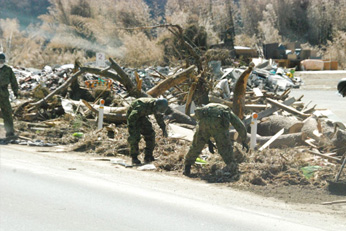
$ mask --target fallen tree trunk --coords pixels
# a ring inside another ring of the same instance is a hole
[[[103,70],[98,68],[84,67],[80,67],[80,68],[82,71],[94,74],[103,76],[107,78],[110,78],[123,84],[124,85],[122,82],[122,78],[121,78],[115,73],[109,70]]]
[[[111,123],[126,123],[127,120],[126,115],[127,107],[116,108],[112,107],[105,107],[103,118],[104,118],[104,122]],[[98,116],[98,109],[97,109],[84,100],[82,100],[82,101],[88,109],[97,114]],[[108,112],[106,111],[110,111],[110,113]]]
[[[193,65],[183,71],[180,72],[171,77],[166,79],[159,83],[155,86],[149,90],[148,89],[147,94],[151,95],[153,97],[157,97],[163,94],[166,90],[170,89],[170,88],[182,83],[188,79],[193,72],[195,68],[195,66]]]
[[[107,113],[105,114],[104,115],[104,121],[108,123],[116,123],[114,124],[126,123],[127,119],[126,114],[117,114],[111,113]]]
[[[318,141],[321,137],[321,135],[318,130],[318,122],[315,118],[309,117],[311,118],[307,118],[304,122],[303,120],[303,125],[301,131],[303,134],[303,139],[305,139],[308,137],[312,138]]]
[[[302,139],[302,133],[294,133],[290,134],[283,134],[281,135],[275,140],[270,144],[270,148],[287,148],[294,147],[302,145],[306,145]],[[273,137],[271,136],[261,136],[257,135],[256,138],[257,143],[257,147],[259,147],[263,145],[267,142]],[[252,138],[251,137],[251,134],[247,133],[248,139]]]
[[[143,97],[148,97],[148,94],[141,90],[139,91],[128,76],[118,64],[111,58],[109,58],[109,59],[111,63],[111,68],[113,68],[117,73],[120,76],[121,80],[122,81],[118,81],[123,84],[130,96],[132,96],[136,98]]]
[[[279,130],[283,129],[288,132],[291,127],[300,122],[294,117],[289,117],[278,115],[273,115],[268,117],[264,118],[260,121],[259,121],[257,129],[257,133],[262,136],[270,136],[275,135]]]
[[[186,124],[195,125],[197,124],[195,120],[183,113],[170,107],[169,106],[165,114],[166,115],[167,115],[169,120],[172,122],[174,122]]]

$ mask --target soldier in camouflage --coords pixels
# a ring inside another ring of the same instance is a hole
[[[163,119],[163,113],[168,109],[168,103],[166,99],[144,98],[139,98],[133,101],[127,112],[127,122],[129,134],[128,140],[130,147],[130,155],[132,158],[132,164],[137,165],[142,163],[138,158],[139,152],[139,147],[140,135],[143,134],[146,145],[144,152],[145,155],[144,160],[146,162],[150,162],[155,160],[153,156],[153,152],[155,145],[155,132],[152,127],[152,125],[147,116],[154,113],[156,120],[163,132],[163,136],[167,138],[166,126]]]
[[[16,97],[18,97],[18,84],[12,68],[6,65],[5,64],[5,55],[2,53],[0,53],[0,107],[1,109],[4,122],[4,125],[6,133],[6,138],[9,138],[14,137],[14,131],[11,105],[9,100],[9,96],[8,85],[10,84],[13,92]]]
[[[245,126],[241,120],[235,115],[231,111],[227,106],[220,104],[214,103],[210,103],[202,108],[197,108],[195,111],[195,116],[198,121],[195,133],[193,138],[192,145],[189,150],[185,157],[184,164],[185,164],[184,175],[189,176],[190,174],[191,165],[195,163],[196,158],[198,157],[205,145],[209,142],[212,136],[215,140],[218,151],[229,168],[233,168],[233,171],[236,165],[234,160],[233,153],[233,146],[230,137],[229,128],[230,130],[230,123],[232,124],[239,134],[244,148],[245,146],[248,150],[247,141],[247,134]]]

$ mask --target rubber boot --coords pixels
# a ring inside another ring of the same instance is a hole
[[[141,161],[137,158],[139,157],[132,157],[132,165],[140,165],[141,163]]]
[[[153,155],[145,155],[144,159],[145,163],[149,163],[156,160],[155,159],[153,156]]]
[[[183,175],[188,176],[190,176],[191,172],[191,165],[185,165],[185,169],[184,170]]]

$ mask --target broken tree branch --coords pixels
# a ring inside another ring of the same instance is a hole
[[[195,68],[195,66],[193,65],[188,68],[180,72],[179,72],[173,76],[162,81],[155,86],[149,90],[148,89],[147,94],[152,95],[150,96],[156,97],[162,95],[166,90],[170,89],[170,88],[182,83],[188,79],[193,72]]]
[[[237,115],[242,121],[244,117],[244,116],[245,96],[247,83],[250,73],[251,73],[254,66],[254,65],[252,62],[249,67],[244,71],[237,81],[235,85],[234,93],[233,98],[233,105],[232,110],[236,116]]]
[[[336,161],[337,163],[341,163],[341,159],[339,159],[339,158],[326,155],[320,153],[315,151],[307,150],[309,153],[316,155],[320,157],[321,157],[325,158],[329,160]]]
[[[197,83],[195,82],[193,83],[192,84],[188,94],[186,103],[185,112],[186,115],[190,115],[190,111],[192,99],[197,86]]]
[[[142,90],[138,91],[134,84],[122,68],[111,58],[109,58],[109,59],[111,63],[111,67],[117,72],[121,79],[120,83],[121,82],[123,84],[130,96],[133,96],[137,98],[140,97],[148,97],[148,95],[143,91]]]

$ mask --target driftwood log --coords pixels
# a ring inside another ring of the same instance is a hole
[[[126,115],[127,107],[103,107],[105,108],[104,115],[104,122],[109,123],[115,123],[117,124],[122,123],[126,123],[127,120]],[[98,108],[95,108],[86,101],[84,100],[82,100],[82,101],[88,109],[97,114],[98,114]]]
[[[263,120],[258,123],[257,131],[257,135],[258,134],[262,136],[271,136],[275,134],[282,129],[284,129],[286,133],[291,127],[300,122],[294,117],[290,117],[278,115],[273,115],[263,119]]]
[[[302,139],[302,133],[294,133],[292,134],[283,134],[281,135],[268,146],[271,148],[289,148],[302,145],[305,145],[304,141]],[[257,147],[259,147],[266,143],[267,142],[273,137],[271,136],[258,136],[257,134]],[[250,139],[250,134],[248,134],[248,138]]]
[[[245,96],[246,91],[247,83],[250,73],[251,73],[254,66],[253,62],[252,64],[251,62],[250,65],[242,74],[237,81],[235,85],[233,99],[233,105],[232,110],[236,116],[237,115],[242,121],[244,118]]]
[[[173,76],[162,81],[152,88],[146,92],[147,94],[152,96],[153,97],[157,97],[161,95],[167,90],[175,86],[184,82],[188,79],[189,79],[192,74],[193,74],[195,67],[194,65],[193,65],[188,68],[178,73]]]

